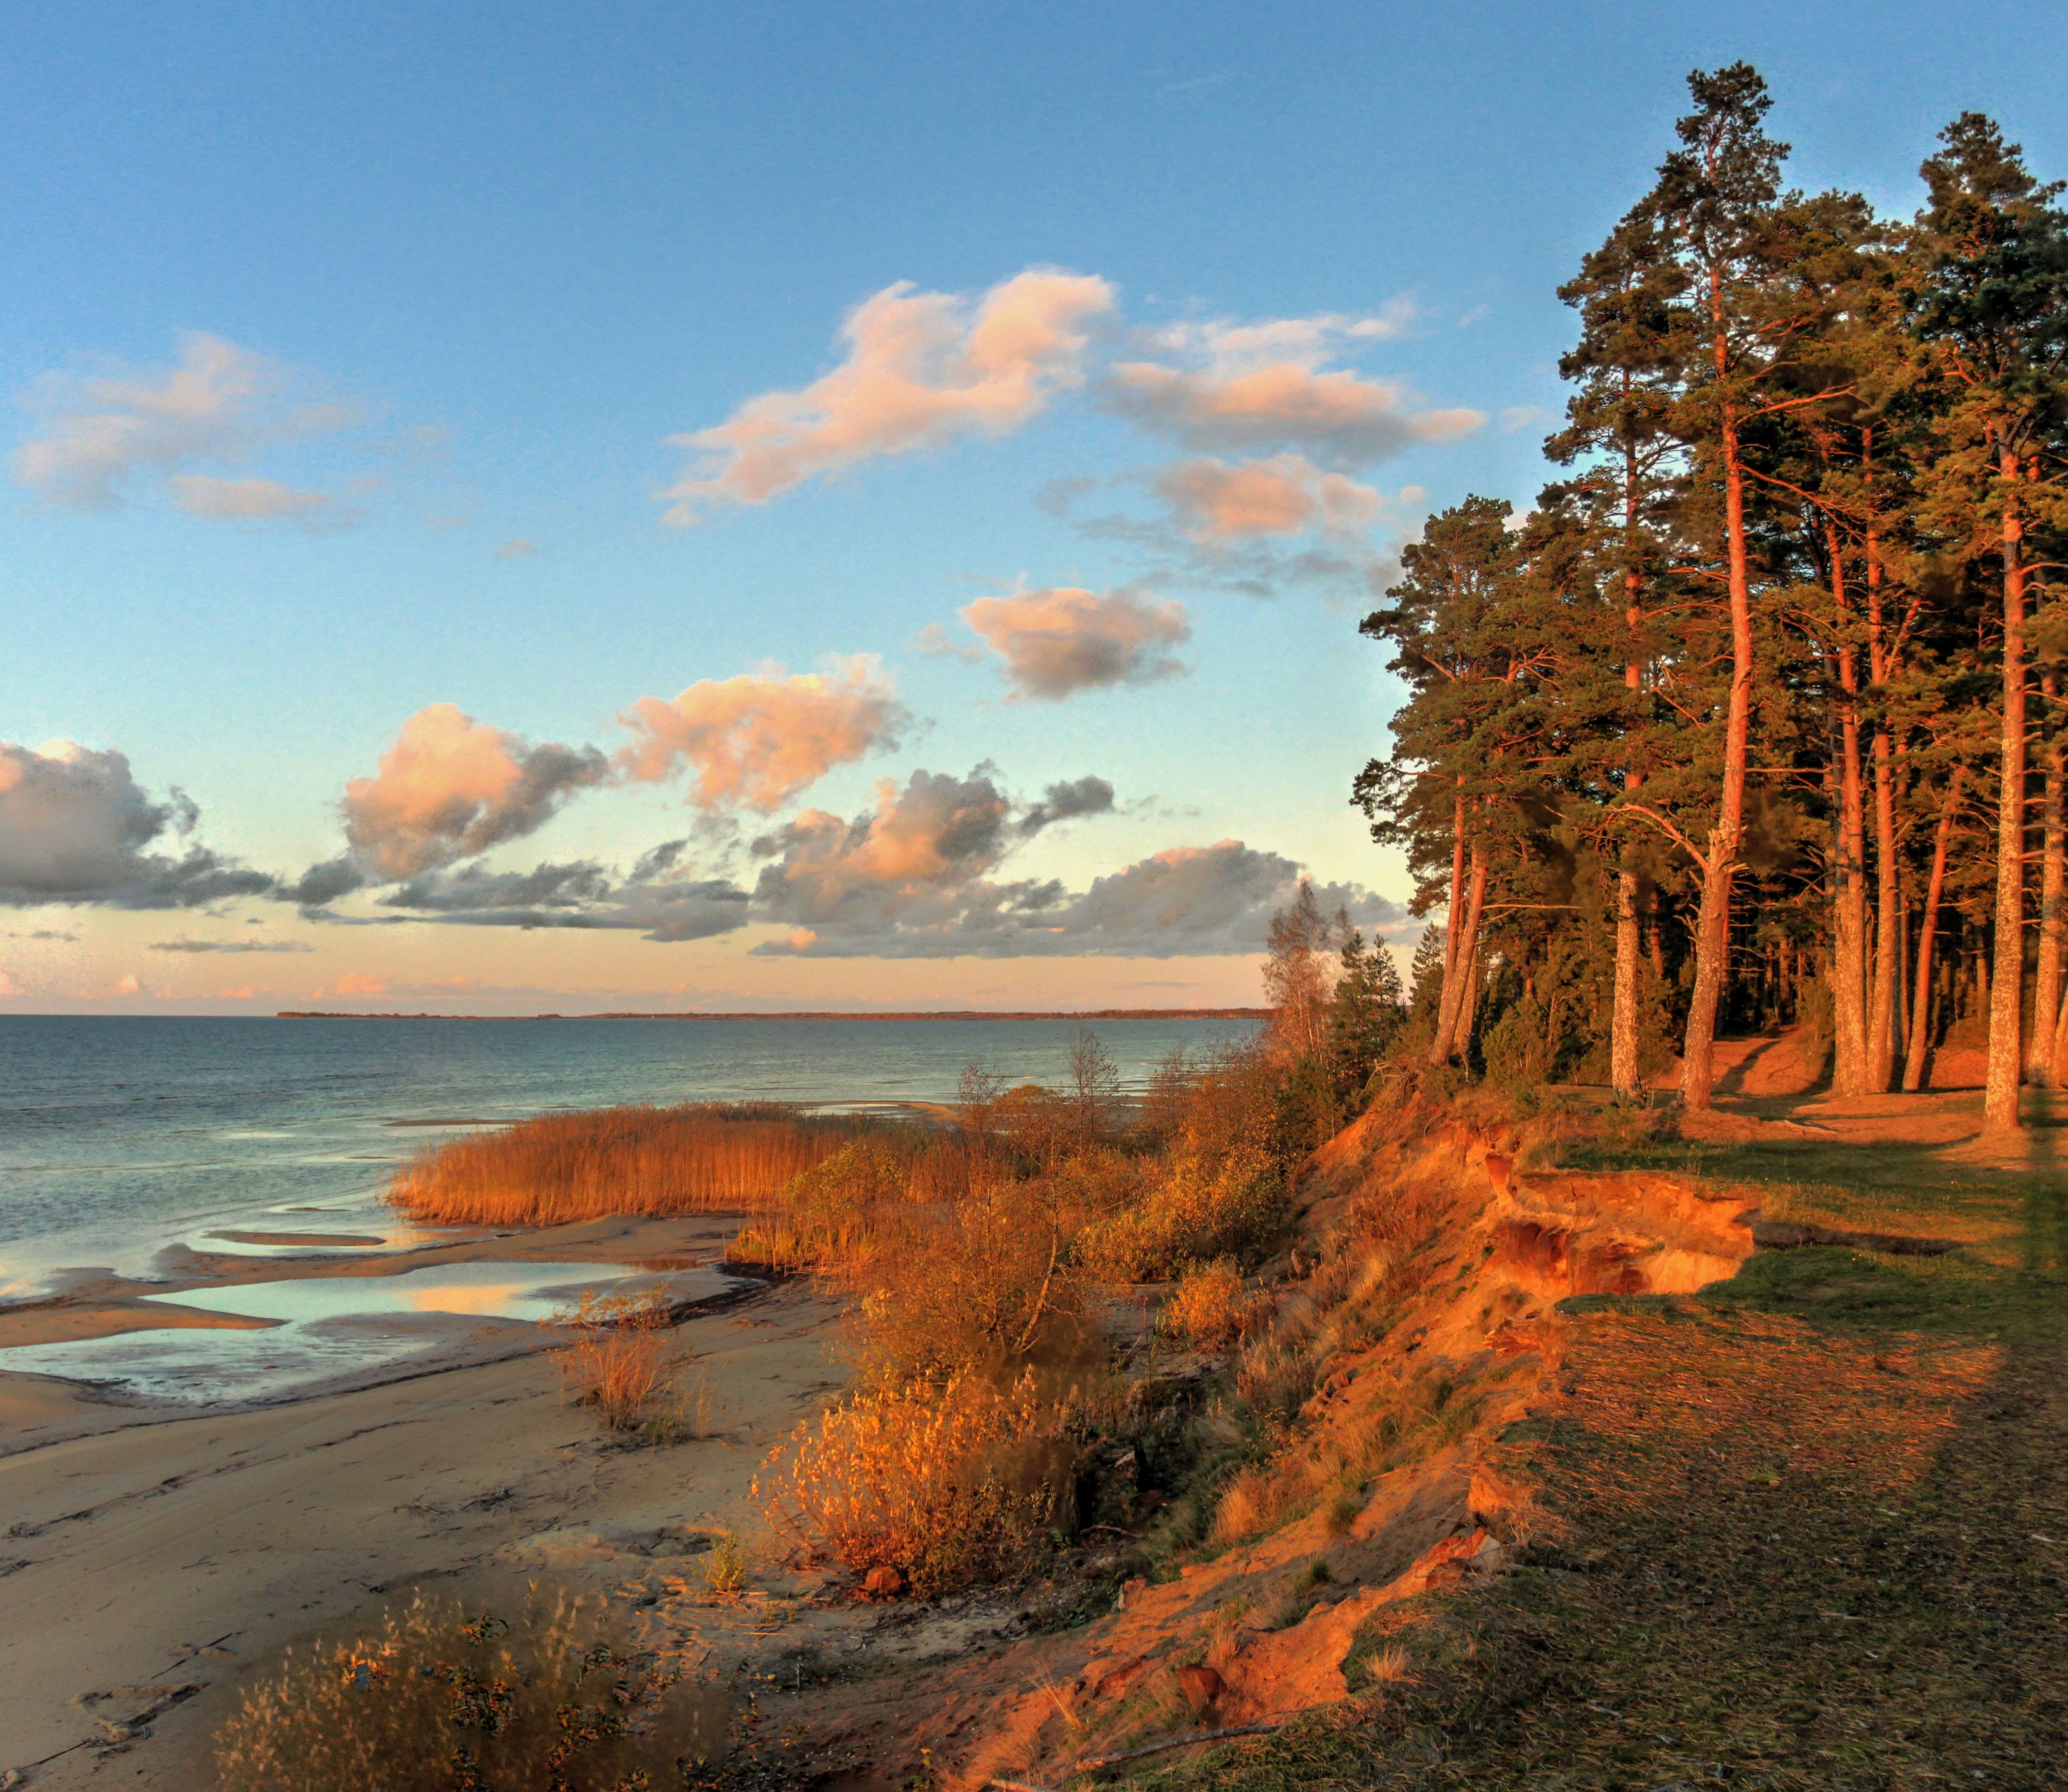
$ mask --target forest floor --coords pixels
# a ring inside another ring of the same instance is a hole
[[[1542,1516],[1541,1531],[1492,1582],[1425,1597],[1387,1625],[1407,1663],[1403,1677],[1262,1737],[1138,1777],[1134,1784],[1223,1789],[1442,1788],[1677,1791],[1715,1785],[1797,1790],[2059,1786],[2068,1725],[2068,1104],[2028,1091],[2026,1134],[2005,1147],[1980,1140],[1979,1091],[1841,1101],[1810,1092],[1728,1099],[1696,1138],[1569,1144],[1565,1159],[1595,1169],[1658,1170],[1748,1199],[1760,1248],[1733,1278],[1685,1295],[1569,1298],[1556,1392],[1500,1439]]]

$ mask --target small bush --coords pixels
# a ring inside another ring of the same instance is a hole
[[[758,1489],[771,1521],[812,1552],[821,1548],[857,1574],[882,1566],[898,1568],[922,1597],[981,1580],[1017,1578],[1030,1570],[1040,1554],[1056,1496],[1073,1453],[1066,1436],[1069,1412],[1044,1402],[1032,1370],[1003,1391],[976,1377],[961,1377],[941,1391],[925,1385],[860,1393],[803,1425],[771,1455]]]
[[[1250,1316],[1240,1273],[1231,1258],[1222,1257],[1187,1269],[1158,1317],[1158,1329],[1166,1335],[1209,1351],[1223,1350],[1240,1335]]]
[[[665,1333],[670,1310],[664,1296],[600,1294],[592,1290],[584,1293],[574,1313],[558,1321],[576,1332],[575,1342],[554,1354],[564,1386],[577,1404],[595,1407],[609,1429],[634,1432],[669,1416],[662,1410],[673,1391],[674,1378]]]
[[[747,1554],[735,1534],[726,1533],[720,1535],[706,1556],[702,1573],[705,1591],[710,1598],[735,1600],[744,1590],[748,1580]]]
[[[218,1792],[489,1792],[517,1787],[593,1792],[681,1783],[686,1769],[723,1753],[726,1713],[721,1695],[678,1685],[676,1676],[617,1635],[596,1608],[564,1597],[549,1604],[535,1595],[511,1622],[420,1595],[376,1628],[339,1641],[288,1648],[215,1734]]]

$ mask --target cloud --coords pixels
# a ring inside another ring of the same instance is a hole
[[[138,976],[133,972],[125,974],[110,986],[109,995],[117,997],[127,997],[136,996],[141,992],[141,986]]]
[[[1122,542],[1142,552],[1142,584],[1218,588],[1269,600],[1292,588],[1315,587],[1333,605],[1370,601],[1398,577],[1397,552],[1374,544],[1372,531],[1383,525],[1389,535],[1404,534],[1419,516],[1426,494],[1413,484],[1390,495],[1315,466],[1303,456],[1287,454],[1233,464],[1208,457],[1181,462],[1150,474],[1124,474],[1106,486],[1147,486],[1162,501],[1162,514],[1149,517],[1120,513],[1080,515],[1080,507],[1100,489],[1101,481],[1052,481],[1038,496],[1041,507],[1089,539]]]
[[[500,544],[495,551],[495,557],[499,561],[508,562],[535,555],[540,551],[534,543],[526,538],[515,538]]]
[[[348,972],[340,975],[334,981],[331,992],[340,997],[368,997],[388,994],[388,984],[385,979],[375,975]],[[327,992],[320,988],[311,992],[311,999],[322,998]]]
[[[1073,780],[1050,784],[1042,800],[1029,806],[1016,824],[1019,833],[1028,838],[1051,825],[1069,820],[1112,813],[1115,806],[1113,786],[1106,779],[1089,775]]]
[[[890,779],[878,782],[875,811],[849,820],[819,810],[807,810],[777,832],[754,842],[756,853],[778,859],[763,870],[755,894],[763,917],[815,927],[837,926],[855,915],[888,916],[955,887],[994,865],[1007,849],[1012,803],[982,767],[964,778],[916,770],[902,790]]]
[[[164,801],[153,801],[136,782],[125,755],[59,739],[39,751],[0,742],[0,903],[27,907],[48,903],[95,903],[136,909],[189,907],[271,889],[274,880],[191,843],[175,857],[146,849],[190,836],[199,819],[197,807],[177,789]]]
[[[519,736],[476,721],[451,703],[438,703],[420,711],[405,723],[395,743],[380,760],[377,776],[350,781],[343,802],[347,837],[357,858],[386,878],[405,878],[532,833],[545,823],[573,792],[601,782],[609,772],[609,761],[598,748],[527,743]]]
[[[295,490],[272,479],[263,478],[224,479],[198,474],[181,474],[167,481],[178,507],[193,516],[212,520],[289,520],[311,529],[344,527],[358,520],[363,513],[340,506],[330,495],[317,491]]]
[[[1393,456],[1419,442],[1453,440],[1484,426],[1484,413],[1468,408],[1417,409],[1414,395],[1400,382],[1366,378],[1348,369],[1328,365],[1349,348],[1400,336],[1413,316],[1411,307],[1396,305],[1371,318],[1329,314],[1245,324],[1220,321],[1183,324],[1157,332],[1149,339],[1150,351],[1162,358],[1123,361],[1109,369],[1102,394],[1108,406],[1146,430],[1208,451],[1279,447],[1319,454],[1344,465],[1365,465]]]
[[[156,474],[166,479],[177,503],[197,517],[246,520],[283,518],[306,523],[320,511],[333,526],[354,519],[323,494],[293,491],[270,479],[225,479],[185,470],[194,462],[238,462],[269,445],[320,435],[356,422],[356,411],[348,404],[295,404],[287,395],[292,381],[285,369],[263,356],[207,332],[189,332],[181,336],[179,360],[170,369],[127,369],[97,376],[51,375],[33,386],[25,401],[43,419],[39,430],[14,454],[14,477],[54,506],[84,511],[112,511],[133,499],[140,482]]]
[[[1228,839],[1208,846],[1173,848],[1096,880],[1081,894],[1072,894],[1054,882],[997,883],[978,876],[917,890],[906,886],[873,902],[848,899],[788,936],[755,947],[763,955],[922,959],[947,957],[1234,955],[1262,951],[1272,912],[1291,898],[1301,868],[1288,858]],[[1316,891],[1325,910],[1343,906],[1362,924],[1386,927],[1405,919],[1404,909],[1354,884],[1326,884]]]
[[[307,953],[315,949],[306,943],[281,941],[216,941],[183,938],[152,943],[148,949],[159,952],[186,954]]]
[[[1191,629],[1185,605],[1174,600],[1155,604],[1121,592],[1103,597],[1077,588],[1056,588],[1010,597],[977,599],[959,613],[1003,663],[1011,700],[1060,700],[1084,690],[1150,682],[1180,674],[1186,669],[1168,650],[1189,639]]]
[[[841,326],[845,355],[838,367],[799,391],[773,390],[747,401],[724,423],[671,438],[699,457],[693,469],[666,492],[668,523],[694,525],[717,507],[763,504],[808,480],[881,456],[934,446],[960,435],[1005,435],[1042,410],[1052,391],[1081,385],[1091,328],[1113,310],[1114,292],[1105,280],[1056,270],[1031,269],[994,286],[977,301],[897,283],[864,301]]]
[[[827,673],[783,676],[780,666],[721,681],[700,680],[670,701],[645,697],[621,719],[636,739],[617,759],[625,774],[640,781],[664,782],[685,762],[695,775],[692,800],[707,811],[736,803],[768,813],[836,767],[895,745],[911,719],[873,657],[860,655],[833,662]]]
[[[0,999],[17,998],[28,994],[27,988],[4,968],[0,968]]]
[[[1338,535],[1362,533],[1378,522],[1384,503],[1380,492],[1340,474],[1324,471],[1301,456],[1290,454],[1232,464],[1208,457],[1176,463],[1155,475],[1154,487],[1183,531],[1195,540],[1219,541],[1269,535],[1293,535],[1316,527]]]
[[[650,854],[624,879],[591,861],[545,864],[525,872],[491,872],[478,865],[424,874],[379,898],[382,906],[442,924],[540,929],[639,931],[654,940],[674,943],[714,937],[748,924],[750,894],[727,880],[672,878],[663,875],[667,865]]]

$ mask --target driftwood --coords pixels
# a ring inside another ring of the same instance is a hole
[[[1066,1780],[1088,1772],[1167,1750],[1229,1738],[1270,1733],[1284,1727],[1280,1722],[1269,1722],[1192,1733],[1113,1753],[1081,1758],[1061,1775]],[[991,1792],[1051,1792],[1051,1789],[1030,1782],[994,1777],[985,1783]]]

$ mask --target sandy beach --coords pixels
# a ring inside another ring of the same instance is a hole
[[[206,1738],[245,1674],[282,1642],[374,1609],[389,1595],[426,1582],[509,1600],[541,1574],[604,1592],[706,1547],[710,1534],[749,1525],[747,1490],[767,1444],[837,1387],[841,1371],[828,1351],[832,1306],[803,1285],[739,1282],[709,1296],[669,1334],[675,1356],[716,1395],[711,1436],[666,1445],[625,1446],[566,1399],[548,1350],[556,1334],[526,1321],[425,1315],[429,1349],[344,1385],[243,1408],[120,1399],[59,1378],[0,1372],[0,1767],[48,1788],[119,1784],[175,1791],[208,1784]],[[173,1287],[413,1271],[438,1262],[706,1264],[732,1229],[721,1216],[666,1222],[609,1220],[367,1259],[210,1260]],[[142,1287],[102,1283],[0,1315],[0,1343],[43,1342],[221,1322],[145,1297]]]

